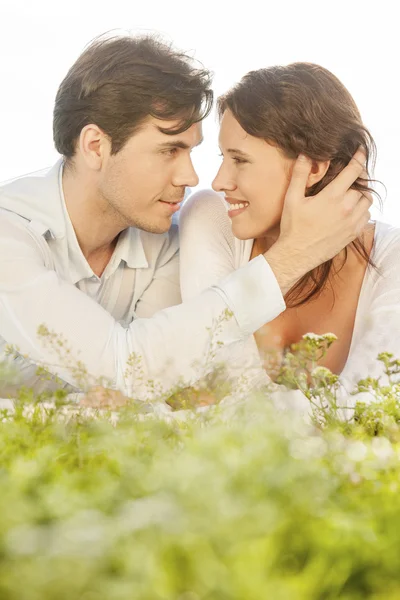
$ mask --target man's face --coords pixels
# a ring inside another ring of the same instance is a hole
[[[163,233],[170,228],[172,215],[179,210],[179,204],[183,199],[186,186],[193,187],[198,184],[198,178],[191,161],[191,152],[202,140],[202,129],[200,123],[193,124],[189,129],[179,135],[168,135],[159,131],[158,127],[176,129],[179,122],[164,121],[153,118],[149,118],[139,131],[133,135],[117,154],[107,156],[102,169],[99,182],[99,192],[117,218],[123,225],[136,227],[154,233]]]

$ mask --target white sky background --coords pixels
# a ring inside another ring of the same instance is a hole
[[[111,29],[138,31],[158,30],[182,49],[190,52],[215,74],[214,89],[217,95],[223,92],[249,70],[272,65],[300,61],[316,62],[331,70],[349,89],[360,109],[364,122],[374,137],[379,151],[375,176],[386,184],[387,192],[383,215],[375,211],[373,216],[400,227],[400,200],[397,187],[400,129],[399,111],[400,51],[400,9],[396,1],[294,0],[241,0],[161,0],[64,0],[0,0],[0,136],[0,181],[48,166],[57,159],[52,140],[52,114],[54,98],[59,84],[74,61],[91,39]],[[220,161],[217,145],[218,127],[214,113],[204,124],[205,143],[194,154],[194,163],[200,178],[200,187],[209,187]]]

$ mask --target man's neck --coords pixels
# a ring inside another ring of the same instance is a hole
[[[95,175],[80,173],[77,166],[72,169],[64,169],[62,183],[66,207],[79,244],[84,255],[89,263],[98,261],[102,262],[106,257],[110,258],[115,248],[119,233],[126,228],[118,220],[117,216],[105,200],[99,193]]]

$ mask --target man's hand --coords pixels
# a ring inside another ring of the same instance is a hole
[[[311,161],[305,157],[299,157],[294,166],[291,181],[286,196],[280,227],[280,235],[277,241],[264,255],[272,269],[284,294],[305,274],[335,256],[346,246],[358,237],[370,219],[370,209],[372,202],[372,195],[348,188],[361,176],[366,177],[364,166],[365,155],[363,150],[358,150],[343,171],[325,188],[315,196],[305,197],[306,186],[311,167]]]
[[[92,388],[80,402],[80,405],[91,408],[104,409],[116,409],[124,407],[129,403],[129,399],[117,390],[106,389],[100,386],[96,386]]]

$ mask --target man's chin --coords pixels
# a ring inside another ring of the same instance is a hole
[[[162,234],[168,232],[171,227],[172,223],[172,217],[167,217],[169,218],[166,218],[161,221],[153,223],[146,225],[146,227],[142,227],[141,229],[150,233],[158,234]]]

